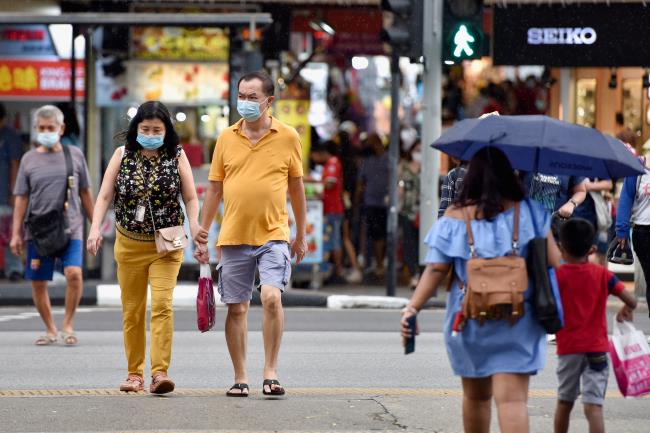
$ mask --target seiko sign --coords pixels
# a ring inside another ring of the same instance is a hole
[[[534,27],[527,30],[527,42],[531,45],[591,45],[595,43],[597,39],[597,32],[591,27],[546,27],[542,28]]]
[[[650,43],[644,32],[650,22],[650,7],[645,7],[639,2],[631,3],[607,2],[544,2],[538,1],[519,2],[527,4],[515,7],[502,7],[497,4],[509,2],[490,2],[496,4],[493,8],[492,45],[491,43],[493,65],[543,65],[557,67],[616,67],[631,66],[650,67]]]

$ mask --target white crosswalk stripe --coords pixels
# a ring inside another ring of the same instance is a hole
[[[39,317],[39,313],[34,311],[30,312],[25,312],[14,314],[0,315],[0,322],[6,322],[14,320],[23,320],[32,318]],[[82,307],[76,309],[76,313],[88,313],[93,312],[114,310],[110,308],[94,308]],[[52,310],[52,315],[64,315],[66,311],[62,308],[56,308]]]

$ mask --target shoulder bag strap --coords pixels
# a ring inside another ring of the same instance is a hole
[[[63,206],[63,210],[66,211],[68,206],[68,201],[70,197],[71,193],[71,188],[74,182],[73,171],[73,165],[71,156],[70,151],[67,145],[62,144],[66,168],[66,180],[64,192]]]
[[[150,215],[152,220],[152,225],[155,233],[157,230],[155,224],[155,219],[152,210],[152,208],[150,200],[149,195],[147,195],[147,199],[148,205],[150,211]]]
[[[516,202],[514,208],[513,226],[512,247],[512,252],[514,255],[518,255],[518,233],[519,225],[520,203]],[[477,257],[473,235],[471,227],[471,221],[470,217],[469,212],[467,208],[463,208],[463,214],[466,226],[468,245],[469,243],[470,253],[471,257]]]
[[[518,232],[519,226],[520,206],[520,202],[516,202],[514,208],[513,225],[512,248],[513,255],[518,255]]]
[[[477,257],[473,235],[471,227],[471,218],[469,214],[469,210],[465,206],[462,211],[466,226],[467,238],[468,243],[470,251],[470,257],[474,258]]]

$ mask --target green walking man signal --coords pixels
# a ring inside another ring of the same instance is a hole
[[[465,60],[478,59],[485,55],[489,55],[489,48],[486,42],[487,38],[483,31],[483,13],[482,0],[445,0],[443,5],[443,44],[442,48],[443,60],[446,64],[453,64]]]
[[[460,25],[454,36],[454,40],[455,48],[453,53],[454,57],[459,58],[462,56],[472,57],[474,53],[474,51],[470,45],[476,41],[475,37],[470,33],[465,25]]]

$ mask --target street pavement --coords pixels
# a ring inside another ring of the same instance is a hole
[[[222,330],[225,310],[219,307],[216,330],[203,334],[195,330],[195,312],[188,308],[176,309],[174,350],[170,374],[177,384],[177,391],[162,398],[144,393],[133,395],[120,393],[117,388],[125,373],[119,309],[81,306],[76,323],[80,344],[76,347],[35,347],[33,342],[43,329],[33,307],[2,307],[0,316],[0,432],[137,432],[152,431],[175,432],[205,431],[226,432],[462,432],[460,386],[450,369],[441,335],[443,311],[436,309],[422,312],[420,316],[421,335],[417,338],[416,353],[407,356],[403,355],[397,328],[399,313],[394,310],[339,310],[308,308],[286,308],[286,327],[280,361],[280,380],[287,389],[287,396],[268,400],[261,392],[263,358],[260,309],[253,306],[249,319],[248,367],[251,396],[245,399],[225,397],[224,392],[231,385],[232,371]],[[556,389],[554,346],[549,346],[546,368],[531,380],[529,408],[532,432],[551,432]],[[649,420],[648,399],[623,399],[618,392],[612,376],[605,406],[607,432],[613,433],[646,432]],[[572,419],[572,432],[588,431],[585,419],[578,404]],[[636,317],[637,326],[650,335],[650,323],[646,312]],[[57,324],[62,320],[62,309],[54,308]],[[492,431],[499,431],[494,415]]]

